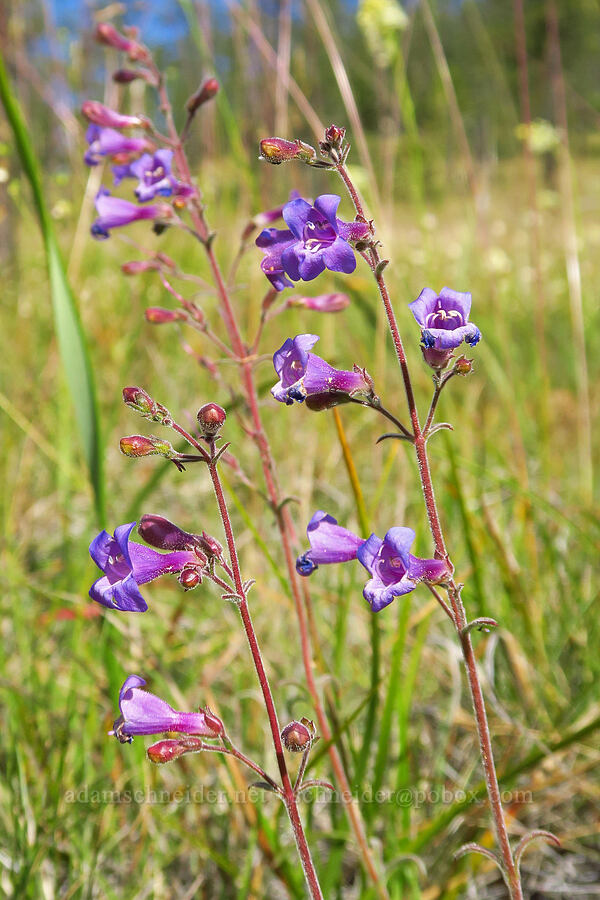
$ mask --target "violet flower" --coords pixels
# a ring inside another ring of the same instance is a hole
[[[84,116],[91,122],[102,127],[123,128],[143,126],[147,127],[149,123],[145,117],[125,115],[114,110],[97,101],[88,100],[83,103],[81,110]]]
[[[266,254],[261,267],[276,289],[281,290],[289,285],[285,275],[294,281],[311,281],[326,269],[349,274],[356,269],[355,254],[348,242],[364,239],[370,232],[368,224],[360,222],[346,223],[335,217],[341,197],[331,194],[325,194],[316,198],[313,205],[300,197],[284,205],[282,215],[289,229],[279,230],[274,228],[264,229],[255,242]]]
[[[292,405],[294,400],[301,402],[306,399],[308,407],[315,410],[325,409],[350,400],[353,394],[361,392],[369,393],[371,389],[362,370],[348,371],[335,369],[322,359],[309,351],[319,339],[318,335],[302,334],[292,339],[288,338],[273,357],[274,367],[281,380],[270,390],[275,399],[288,405]]]
[[[167,553],[161,553],[153,549],[131,541],[130,535],[136,523],[134,522],[117,527],[113,536],[103,530],[92,542],[89,549],[91,557],[104,574],[92,586],[89,592],[90,597],[105,607],[132,612],[144,612],[148,607],[138,587],[165,574],[179,573],[188,568],[198,568],[204,562],[192,549]]]
[[[124,226],[142,219],[148,219],[167,218],[172,216],[172,209],[167,205],[153,205],[141,207],[127,200],[111,196],[106,189],[101,189],[96,198],[95,205],[99,216],[91,226],[91,233],[97,239],[105,239],[109,237],[111,228]]]
[[[406,527],[393,527],[387,533],[383,541],[373,534],[365,541],[352,532],[338,525],[335,519],[321,510],[313,515],[306,530],[311,549],[297,558],[296,567],[299,574],[305,576],[311,575],[319,565],[349,561],[357,558],[372,576],[364,587],[363,595],[375,613],[390,604],[395,597],[411,592],[419,582],[438,583],[444,580],[449,573],[445,561],[434,559],[423,559],[414,556],[408,552],[415,538],[415,531]]]
[[[149,145],[147,139],[129,137],[112,128],[102,127],[93,123],[88,126],[86,133],[86,140],[89,146],[84,156],[84,162],[90,166],[95,166],[105,157],[111,157],[125,153],[138,153],[147,149]]]
[[[296,569],[300,575],[307,576],[311,574],[322,564],[345,562],[356,559],[359,548],[364,543],[363,539],[343,527],[338,525],[337,520],[320,509],[312,517],[307,527],[307,534],[311,549],[299,557],[296,562]]]
[[[453,350],[465,340],[470,346],[475,346],[481,338],[481,333],[474,324],[469,322],[469,316],[471,305],[471,294],[456,292],[444,286],[439,295],[430,288],[424,288],[418,298],[408,305],[421,329],[421,339],[426,360],[433,365],[439,358],[440,368],[446,364]],[[432,358],[428,360],[426,351],[433,351]]]
[[[210,738],[217,738],[224,730],[222,722],[208,711],[194,712],[183,712],[175,710],[165,701],[151,693],[140,689],[147,682],[138,675],[130,675],[122,685],[119,696],[120,715],[115,721],[109,735],[115,735],[121,743],[131,743],[134,735],[151,735],[166,732],[180,732],[185,734],[200,735]]]
[[[194,192],[193,188],[178,181],[171,172],[173,150],[159,149],[153,155],[145,153],[140,158],[129,164],[125,170],[120,169],[115,173],[119,179],[126,177],[138,178],[138,183],[134,192],[138,201],[145,202],[152,200],[157,196],[170,196],[174,194],[181,196],[191,196]]]
[[[438,584],[449,573],[445,561],[434,559],[423,559],[414,556],[408,552],[415,538],[415,531],[406,527],[393,527],[386,534],[382,542],[374,533],[360,547],[357,552],[358,559],[372,576],[363,589],[363,595],[375,613],[391,603],[394,598],[410,592],[422,581]]]

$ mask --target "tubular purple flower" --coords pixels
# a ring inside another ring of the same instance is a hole
[[[449,574],[445,561],[434,559],[422,559],[414,556],[408,552],[415,538],[415,531],[406,527],[393,527],[387,532],[383,541],[373,534],[358,548],[357,558],[372,576],[365,586],[363,593],[373,612],[378,612],[393,601],[394,597],[403,595],[414,590],[419,582],[439,583]]]
[[[104,574],[92,586],[89,592],[91,598],[105,607],[131,612],[144,612],[148,607],[138,587],[165,574],[177,574],[187,567],[200,567],[203,561],[195,552],[186,550],[164,554],[129,540],[131,533],[137,523],[133,522],[117,527],[113,536],[103,530],[92,542],[89,549],[91,557]]]
[[[362,240],[370,234],[370,227],[367,223],[359,222],[346,223],[337,218],[336,214],[340,201],[340,196],[327,194],[317,197],[313,205],[303,198],[294,198],[283,207],[282,214],[289,229],[266,228],[257,238],[256,243],[267,255],[260,266],[276,289],[281,290],[290,285],[286,275],[294,281],[302,280],[307,281],[314,279],[327,268],[332,271],[350,273],[356,268],[355,254],[348,242]]]
[[[84,156],[84,162],[90,166],[95,166],[106,157],[112,157],[126,153],[138,153],[148,149],[151,145],[146,139],[130,137],[124,135],[112,128],[104,128],[93,123],[88,126],[86,133],[86,140],[89,146]]]
[[[158,196],[170,196],[174,194],[178,196],[192,196],[195,192],[191,186],[179,182],[171,173],[173,150],[159,149],[153,155],[146,153],[125,167],[113,167],[116,179],[120,180],[125,177],[139,179],[134,192],[137,200],[144,203],[153,199]]]
[[[422,331],[422,343],[425,348],[443,351],[455,349],[465,340],[472,347],[480,341],[481,333],[474,324],[469,322],[469,316],[471,305],[471,294],[456,292],[444,286],[439,295],[430,288],[424,288],[416,300],[408,305]]]
[[[165,701],[151,693],[140,689],[147,682],[138,675],[130,675],[125,681],[120,691],[119,698],[120,716],[115,720],[113,728],[108,734],[116,736],[121,743],[131,743],[134,735],[151,735],[167,732],[179,732],[192,735],[199,735],[214,739],[224,732],[223,722],[207,710],[196,713],[176,711]]]
[[[359,548],[364,543],[363,539],[352,532],[338,525],[337,520],[320,509],[312,517],[307,527],[307,535],[311,549],[299,557],[296,562],[296,569],[301,576],[308,576],[317,569],[319,565],[333,563],[346,562],[357,558]]]
[[[335,369],[322,359],[309,351],[319,339],[318,335],[302,334],[292,339],[288,338],[273,356],[273,363],[280,380],[270,391],[275,399],[287,405],[292,405],[294,400],[300,402],[307,400],[308,407],[316,410],[324,409],[350,400],[353,395],[359,393],[369,393],[371,389],[361,370],[349,371]]]
[[[97,239],[105,239],[109,237],[111,228],[124,226],[142,219],[149,219],[168,218],[172,216],[172,211],[170,207],[164,204],[141,207],[124,199],[111,196],[105,189],[101,189],[96,198],[95,205],[99,216],[91,226],[91,233]]]

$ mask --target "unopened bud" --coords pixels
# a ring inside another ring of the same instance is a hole
[[[293,721],[284,727],[281,733],[281,737],[284,747],[291,752],[303,752],[311,746],[315,738],[316,731],[313,721],[303,718],[299,721]]]
[[[473,359],[468,359],[463,355],[457,359],[454,364],[454,371],[459,375],[465,376],[469,374],[473,371]]]
[[[290,141],[276,137],[271,137],[260,141],[260,159],[264,160],[272,164],[278,165],[284,162],[296,159],[307,162],[316,159],[316,150],[311,146],[299,140]]]
[[[199,544],[203,551],[210,557],[214,557],[221,560],[223,553],[223,547],[215,538],[203,531],[199,537],[198,535]]]
[[[160,266],[156,260],[134,260],[123,263],[121,266],[121,270],[124,274],[129,276],[138,274],[147,271],[157,270]]]
[[[132,386],[123,389],[123,400],[125,404],[139,413],[144,417],[168,427],[172,424],[172,420],[168,411],[165,407],[155,401],[142,389],[138,387]]]
[[[185,568],[179,573],[178,580],[181,586],[187,591],[195,588],[201,583],[202,579],[201,572],[195,568]]]
[[[197,418],[202,434],[206,437],[211,437],[217,434],[222,427],[226,419],[226,413],[224,409],[215,403],[209,403],[202,406],[197,414]]]
[[[160,455],[166,458],[171,458],[178,454],[168,441],[151,436],[133,435],[121,438],[120,443],[121,452],[125,455],[133,458],[150,456],[151,455]]]
[[[110,23],[101,23],[97,25],[95,35],[97,41],[120,51],[126,52],[132,61],[147,60],[149,55],[147,48],[137,42],[134,38],[123,35]]]
[[[202,749],[203,742],[201,738],[190,736],[180,739],[165,739],[158,742],[149,747],[147,751],[147,755],[150,760],[157,764],[164,764],[172,761],[182,756],[187,753],[197,751]]]
[[[156,84],[156,79],[150,70],[143,68],[139,68],[137,69],[120,69],[113,72],[112,78],[115,83],[122,84],[128,84],[136,80],[143,80],[151,84]]]
[[[142,127],[148,127],[150,121],[143,117],[124,115],[111,109],[98,101],[87,100],[82,105],[82,114],[91,122],[102,127],[108,127],[116,129],[141,126]]]
[[[341,144],[345,137],[346,129],[332,124],[325,130],[325,140],[334,146]]]
[[[153,307],[145,309],[145,317],[148,322],[152,324],[160,324],[171,323],[177,321],[187,320],[187,313],[181,310],[171,310],[159,307]]]
[[[330,294],[324,294],[313,297],[295,297],[289,298],[288,303],[291,306],[302,306],[309,309],[321,312],[337,312],[346,308],[350,303],[350,298],[345,293],[332,293]]]
[[[220,88],[218,80],[213,77],[207,77],[201,84],[197,91],[189,97],[186,103],[186,108],[190,116],[194,115],[198,108],[216,96]]]

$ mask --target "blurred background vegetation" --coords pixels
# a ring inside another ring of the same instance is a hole
[[[282,720],[310,714],[291,602],[278,577],[282,569],[274,520],[265,506],[257,457],[232,412],[240,403],[236,373],[226,364],[210,375],[211,348],[195,334],[145,324],[143,310],[169,302],[157,279],[124,279],[119,265],[145,248],[165,250],[187,271],[208,278],[204,257],[180,234],[152,235],[142,223],[99,245],[88,236],[101,170],[86,170],[81,160],[85,127],[77,110],[87,97],[161,118],[150,89],[119,89],[109,78],[119,60],[92,41],[95,21],[135,24],[165,70],[179,125],[185,101],[206,74],[217,74],[223,90],[195,123],[188,149],[226,271],[250,217],[285,201],[292,187],[309,196],[340,189],[328,173],[259,164],[256,142],[271,133],[315,142],[319,122],[347,125],[353,145],[350,166],[376,224],[423,411],[432,389],[407,306],[425,285],[473,291],[473,318],[483,332],[474,375],[449,387],[439,414],[456,428],[431,440],[431,456],[443,519],[470,615],[492,615],[502,628],[476,640],[503,787],[532,793],[507,805],[514,840],[530,827],[557,831],[564,849],[532,849],[522,864],[527,898],[595,897],[600,878],[598,740],[600,675],[597,564],[600,537],[593,469],[598,433],[600,234],[600,12],[594,0],[475,0],[422,2],[315,0],[90,4],[77,0],[16,0],[0,7],[0,48],[42,175],[41,198],[59,243],[91,358],[99,401],[106,521],[94,498],[56,329],[38,215],[7,118],[0,118],[0,256],[2,275],[0,384],[2,637],[0,783],[0,895],[17,898],[302,897],[303,884],[284,817],[273,797],[235,803],[247,775],[219,759],[202,756],[157,769],[145,760],[143,738],[126,748],[107,738],[122,680],[131,671],[147,676],[151,689],[182,709],[211,704],[246,751],[274,766],[254,677],[235,610],[207,587],[185,595],[164,580],[145,589],[151,609],[144,617],[99,613],[86,596],[96,571],[86,551],[95,530],[157,511],[191,530],[221,531],[204,473],[120,457],[118,437],[144,428],[120,403],[121,387],[140,383],[185,424],[208,399],[232,408],[227,432],[241,471],[226,471],[245,574],[259,582],[250,598]],[[317,635],[316,670],[353,788],[428,792],[426,803],[362,802],[371,842],[393,898],[504,897],[497,875],[481,857],[453,860],[452,852],[468,839],[493,844],[486,804],[449,802],[442,792],[480,790],[477,739],[453,633],[422,589],[378,616],[379,649],[373,665],[372,633],[358,565],[321,570],[310,581]],[[332,415],[279,407],[269,397],[273,374],[268,359],[257,369],[266,423],[286,492],[297,499],[298,551],[309,516],[320,507],[355,529],[357,518]],[[341,367],[367,366],[387,407],[403,413],[403,392],[377,297],[365,266],[349,277],[326,274],[306,291],[344,290],[353,298],[348,310],[333,317],[295,309],[272,322],[261,345],[266,356],[298,331],[321,333],[319,353]],[[394,441],[375,446],[380,424],[354,408],[340,410],[375,532],[406,523],[417,529],[417,553],[430,550],[412,454]],[[372,897],[340,804],[319,802],[304,809],[326,897]],[[234,294],[245,334],[254,336],[265,286],[254,247],[243,258]],[[109,802],[94,791],[169,791],[156,802]],[[208,287],[193,295],[219,330],[215,298]],[[178,801],[176,790],[220,791],[218,800]],[[318,746],[312,774],[330,779],[327,755]]]

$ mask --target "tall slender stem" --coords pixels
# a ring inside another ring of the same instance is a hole
[[[495,767],[489,726],[470,635],[463,631],[467,620],[458,585],[450,578],[448,594],[453,614],[452,618],[459,637],[465,663],[480,745],[481,757],[496,836],[501,851],[504,877],[512,900],[523,900],[519,873],[512,853],[502,806],[498,781]],[[429,524],[435,547],[436,556],[447,561],[450,572],[454,571],[446,546],[436,502],[426,446],[426,436],[420,424],[407,362],[400,334],[383,273],[383,268],[377,247],[373,242],[369,248],[370,264],[382,299],[402,375],[411,422],[413,427],[414,445]],[[364,210],[359,196],[344,165],[340,163],[336,168],[348,190],[358,215],[365,218]],[[431,425],[432,416],[426,422]]]
[[[225,281],[213,251],[209,231],[200,202],[195,200],[190,210],[191,217],[208,259],[217,288],[225,325],[233,349],[239,358],[244,389],[252,420],[254,431],[253,437],[258,448],[269,500],[275,512],[299,630],[303,665],[308,689],[315,712],[321,736],[329,745],[328,751],[342,801],[359,847],[363,863],[374,885],[380,900],[389,900],[389,895],[375,864],[358,804],[352,793],[338,748],[332,740],[333,736],[319,693],[313,671],[313,657],[305,607],[295,567],[295,556],[292,549],[293,522],[287,506],[281,507],[281,496],[270,446],[262,423],[252,365],[246,358],[246,349],[242,340]],[[165,115],[178,169],[183,181],[192,184],[190,169],[186,155],[174,123],[170,102],[163,82],[157,70],[159,96]]]
[[[212,460],[208,467],[224,528],[236,590],[240,599],[238,605],[266,707],[282,785],[284,802],[289,816],[305,876],[312,900],[322,900],[323,896],[300,818],[296,798],[287,767],[281,740],[279,723],[271,690],[253,624],[251,618],[241,574],[233,530],[216,463]]]

